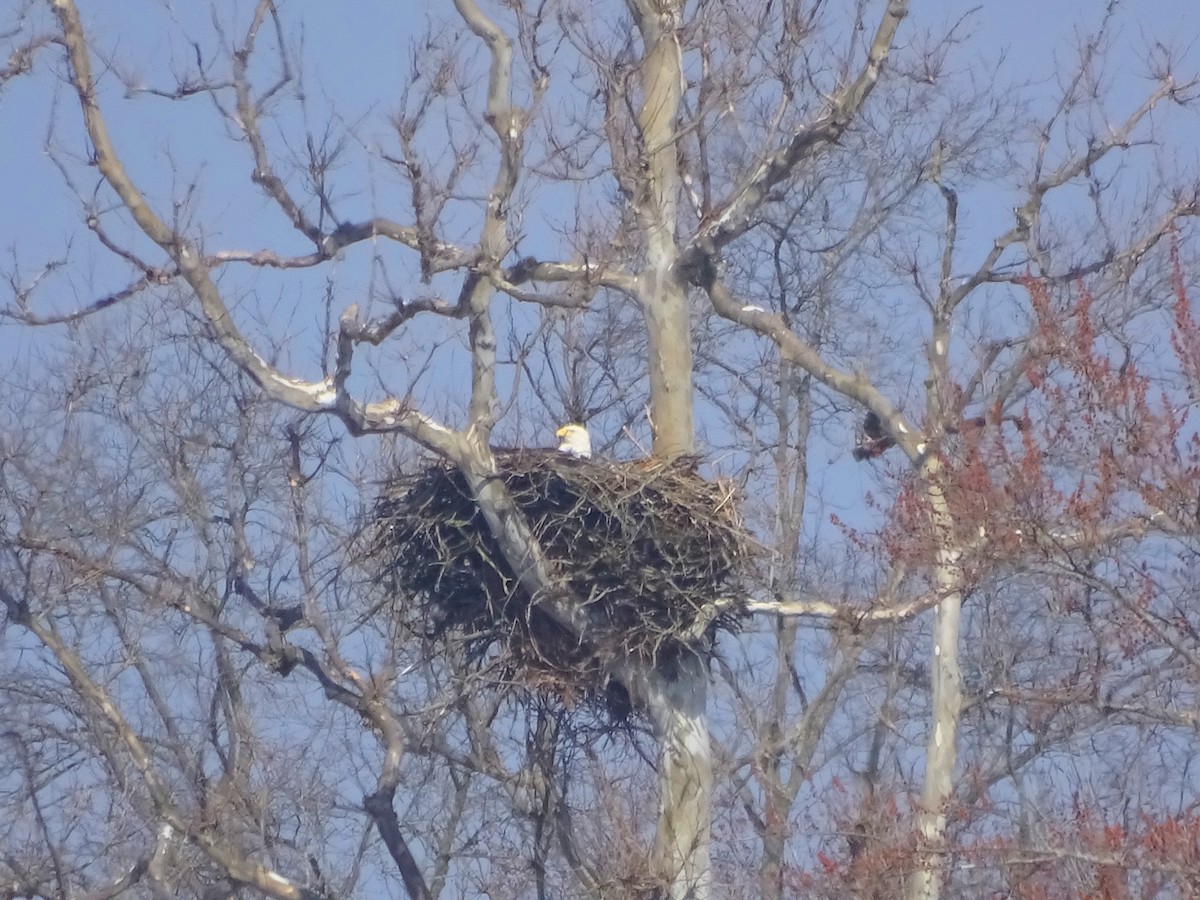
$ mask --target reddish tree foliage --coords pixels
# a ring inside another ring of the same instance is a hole
[[[966,723],[1003,711],[1010,719],[1008,736],[1030,747],[1069,743],[1090,732],[1122,753],[1156,744],[1158,726],[1195,728],[1200,679],[1200,606],[1195,601],[1195,540],[1200,522],[1200,439],[1191,411],[1200,390],[1200,332],[1176,247],[1171,248],[1173,305],[1167,305],[1170,357],[1134,351],[1130,340],[1098,323],[1095,297],[1086,279],[1056,287],[1032,276],[1021,281],[1033,316],[1033,338],[1022,362],[1025,383],[1007,406],[939,428],[926,422],[926,434],[942,434],[926,451],[939,456],[938,482],[948,502],[967,585],[967,616],[1006,615],[991,599],[1023,592],[1013,598],[1027,614],[1011,648],[968,646],[965,658],[1003,654],[1010,660],[1006,683],[995,679],[967,701]],[[979,875],[962,880],[996,896],[1110,898],[1171,896],[1200,877],[1200,821],[1189,808],[1171,812],[1154,803],[1109,809],[1098,795],[1039,798],[1037,828],[1020,822],[1000,771],[974,755],[950,810],[951,862]],[[875,783],[830,810],[830,837],[807,870],[793,873],[794,886],[812,896],[899,896],[903,872],[919,846],[907,823],[914,798],[896,785],[884,793]],[[889,471],[897,486],[892,503],[868,499],[885,522],[874,535],[833,520],[856,546],[871,549],[889,570],[905,572],[909,591],[936,592],[932,570],[946,537],[937,535],[918,474],[898,465]],[[1164,773],[1164,782],[1187,784],[1189,776]],[[1115,787],[1131,771],[1107,773]]]

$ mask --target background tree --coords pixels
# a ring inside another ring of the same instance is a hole
[[[75,199],[81,237],[43,256],[17,243],[7,317],[45,330],[5,382],[3,549],[7,782],[4,878],[13,896],[230,895],[248,886],[267,896],[578,894],[913,896],[1169,893],[1197,876],[1195,784],[1197,441],[1188,416],[1199,381],[1200,340],[1192,312],[1197,174],[1170,152],[1192,115],[1196,87],[1163,44],[1147,43],[1141,81],[1109,74],[1130,23],[1113,3],[1052,88],[998,90],[970,40],[971,19],[940,22],[898,0],[833,10],[820,3],[476,4],[436,9],[402,70],[394,53],[342,94],[315,14],[262,1],[247,8],[142,11],[169,40],[129,50],[116,12],[55,0],[13,12],[4,98],[48,114],[47,154]],[[749,598],[712,597],[713,611],[746,608],[756,615],[716,656],[613,663],[648,730],[613,736],[560,698],[498,690],[502,664],[468,676],[364,570],[353,536],[381,476],[421,446],[458,466],[512,570],[558,625],[585,640],[589,625],[495,475],[492,438],[521,444],[569,418],[587,418],[608,452],[670,458],[704,448],[714,469],[738,476],[768,560]],[[851,470],[852,428],[870,414],[869,469]],[[642,798],[657,777],[657,814]]]

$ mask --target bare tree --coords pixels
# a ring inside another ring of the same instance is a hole
[[[1160,44],[1146,52],[1147,93],[1117,113],[1104,63],[1120,15],[1114,4],[1064,72],[1050,110],[994,91],[970,57],[969,19],[939,26],[900,0],[829,10],[824,3],[452,4],[414,41],[399,93],[359,115],[314,92],[313,44],[271,0],[198,23],[165,4],[159,21],[182,42],[144,72],[108,33],[120,19],[53,0],[16,10],[0,86],[61,78],[47,149],[105,260],[95,287],[73,248],[40,264],[18,255],[5,316],[28,325],[66,325],[77,343],[6,398],[3,601],[10,630],[31,636],[34,657],[5,684],[13,830],[3,869],[13,895],[200,895],[343,896],[383,883],[416,898],[459,892],[669,896],[936,896],[950,892],[1171,889],[1197,874],[1184,846],[1197,827],[1187,772],[1156,782],[1131,763],[1149,753],[1188,763],[1195,757],[1196,616],[1186,571],[1194,567],[1200,462],[1188,418],[1197,385],[1192,244],[1200,181],[1152,155],[1195,104],[1197,85]],[[507,566],[547,619],[584,645],[593,624],[499,477],[492,439],[586,418],[618,453],[643,445],[661,462],[704,451],[740,480],[767,559],[749,596],[712,597],[700,620],[751,613],[742,639],[662,657],[617,656],[605,677],[652,726],[652,751],[636,736],[599,749],[563,739],[565,706],[488,689],[505,675],[430,653],[412,616],[398,615],[354,552],[357,453],[330,425],[400,458],[421,447],[459,470]],[[225,168],[195,180],[167,135],[163,160],[146,159],[120,115],[136,103],[233,139],[254,200],[224,186]],[[1016,198],[999,231],[980,242],[963,224],[997,184]],[[117,305],[148,317],[119,342],[87,332]],[[265,200],[269,214],[250,236],[210,206],[224,189],[241,214]],[[843,508],[857,425],[858,477],[876,480],[863,511]],[[650,756],[658,786],[653,829],[644,823],[638,753]],[[299,678],[321,691],[319,711],[285,716]],[[67,798],[94,790],[118,813],[72,815]],[[504,866],[506,825],[524,835],[528,869]],[[336,731],[323,756],[287,753]],[[118,849],[126,868],[104,872],[100,848]]]

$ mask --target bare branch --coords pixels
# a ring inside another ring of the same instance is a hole
[[[74,688],[92,711],[113,728],[134,766],[141,774],[143,782],[159,816],[177,832],[184,834],[235,881],[255,887],[267,896],[284,900],[321,900],[320,895],[300,886],[271,869],[245,857],[211,833],[193,830],[173,802],[170,789],[156,769],[152,755],[141,738],[128,723],[106,692],[90,677],[82,660],[60,637],[54,629],[31,616],[24,624],[55,656]]]
[[[702,279],[707,272],[711,278],[703,284],[716,312],[724,318],[745,326],[773,342],[784,357],[836,392],[856,401],[875,413],[888,428],[895,441],[915,463],[925,451],[924,439],[900,414],[887,398],[862,375],[852,375],[839,370],[822,359],[819,353],[791,330],[781,316],[738,302],[715,274],[715,267],[711,263],[698,274]]]
[[[720,204],[720,212],[704,225],[689,245],[684,255],[691,256],[697,252],[710,255],[746,232],[754,224],[754,217],[774,186],[790,176],[801,161],[807,159],[819,148],[835,142],[854,120],[879,79],[901,22],[908,13],[908,0],[889,0],[870,45],[864,65],[854,80],[835,91],[819,117],[796,130],[785,145],[767,157],[735,192],[732,196]]]
[[[34,60],[38,51],[49,45],[59,43],[56,37],[49,35],[41,35],[30,38],[16,48],[11,52],[5,65],[0,68],[0,90],[2,90],[8,81],[29,73],[33,67]]]

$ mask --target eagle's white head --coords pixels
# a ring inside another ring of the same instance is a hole
[[[577,458],[590,459],[592,452],[590,437],[586,428],[579,424],[567,424],[557,430],[555,435],[561,439],[558,451],[565,453]]]

